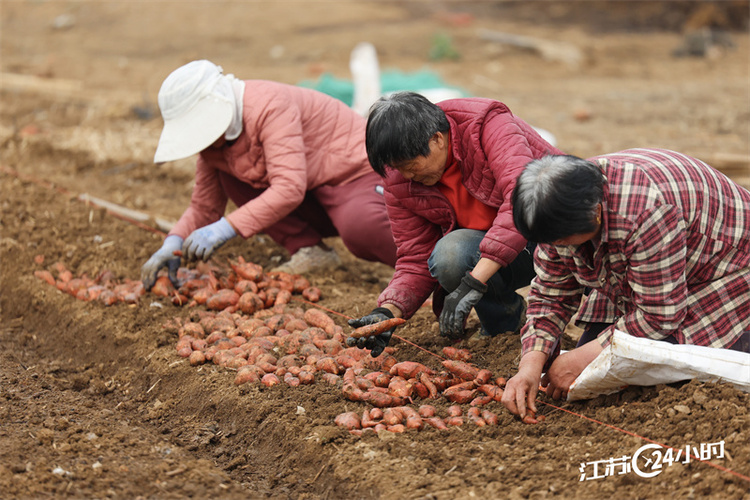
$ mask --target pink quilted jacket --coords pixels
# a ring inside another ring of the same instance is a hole
[[[549,154],[564,154],[543,139],[532,127],[512,114],[507,106],[497,101],[480,98],[464,98],[444,101],[438,104],[445,112],[450,123],[453,154],[461,169],[463,184],[472,195],[485,204],[498,209],[498,214],[480,245],[481,255],[505,266],[512,262],[527,243],[514,227],[512,214],[511,197],[516,179],[525,165],[530,161]],[[438,282],[429,275],[427,260],[438,240],[445,234],[456,229],[456,218],[453,208],[436,187],[429,187],[406,179],[397,170],[387,169],[385,198],[394,238],[398,248],[398,259],[395,273],[389,285],[379,296],[379,304],[389,303],[398,307],[408,319],[431,293],[439,289]],[[437,313],[442,306],[442,291],[434,301]]]
[[[229,214],[227,218],[243,237],[247,238],[276,223],[295,209],[302,201],[307,191],[323,185],[342,185],[372,171],[367,158],[365,146],[365,120],[340,101],[315,90],[270,81],[248,80],[245,88],[242,133],[231,146],[217,150],[209,148],[200,153],[197,163],[194,188],[190,205],[170,232],[185,238],[194,230],[216,221],[225,213],[227,198],[220,185],[218,172],[223,171],[256,188],[264,189],[262,194]]]

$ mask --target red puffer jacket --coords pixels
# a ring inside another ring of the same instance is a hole
[[[516,178],[528,162],[546,155],[563,153],[543,139],[531,126],[513,115],[507,106],[500,102],[482,98],[463,98],[444,101],[438,104],[445,112],[451,127],[451,141],[453,154],[460,167],[463,184],[472,195],[485,204],[498,209],[498,214],[480,245],[482,255],[505,266],[512,262],[527,243],[514,227],[512,214],[511,199]],[[440,288],[428,272],[427,261],[438,240],[445,234],[457,228],[456,214],[448,201],[435,186],[430,187],[405,179],[396,169],[387,169],[385,184],[385,197],[394,238],[398,248],[398,260],[393,278],[378,300],[379,305],[390,303],[399,308],[407,319],[411,317],[432,292]],[[435,297],[434,304],[436,315],[441,310],[443,294],[441,290]]]

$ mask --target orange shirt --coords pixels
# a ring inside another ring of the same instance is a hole
[[[436,185],[439,190],[448,200],[454,209],[457,217],[458,225],[462,228],[486,231],[490,228],[498,212],[497,208],[486,205],[471,195],[461,182],[461,173],[459,167],[452,154],[452,148],[449,143],[448,157],[446,161],[447,167],[442,177]]]

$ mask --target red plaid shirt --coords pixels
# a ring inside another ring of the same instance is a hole
[[[578,321],[614,323],[599,338],[601,345],[608,345],[614,328],[634,336],[662,340],[671,336],[676,343],[728,348],[750,327],[750,193],[701,161],[672,151],[649,149],[632,149],[589,159],[599,165],[605,175],[603,225],[600,241],[591,241],[578,246],[538,245],[535,257],[537,276],[532,283],[528,299],[527,322],[522,332],[523,353],[536,350],[548,353],[578,309]],[[593,289],[587,298],[583,296],[584,286]]]

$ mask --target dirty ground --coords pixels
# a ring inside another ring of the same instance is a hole
[[[337,414],[367,407],[343,399],[340,389],[322,384],[297,387],[234,386],[232,372],[209,364],[194,368],[175,354],[176,338],[161,327],[170,318],[190,312],[148,295],[136,305],[105,306],[73,299],[35,278],[33,272],[60,260],[76,274],[110,271],[119,279],[138,279],[140,266],[160,245],[162,236],[78,200],[82,193],[152,216],[144,225],[154,227],[154,218],[175,221],[188,204],[192,184],[193,158],[157,167],[151,162],[161,126],[155,99],[160,83],[173,69],[196,58],[208,58],[240,77],[278,80],[292,84],[330,74],[347,79],[349,51],[361,40],[376,44],[382,69],[429,70],[470,94],[503,100],[521,118],[554,134],[562,150],[585,157],[637,146],[664,147],[699,156],[749,187],[750,128],[748,2],[639,2],[637,10],[623,2],[71,2],[19,1],[2,3],[2,87],[0,95],[1,232],[0,485],[4,498],[549,498],[668,498],[748,498],[750,494],[750,397],[728,385],[694,381],[625,391],[583,402],[561,403],[540,399],[546,422],[526,426],[492,403],[500,415],[499,425],[354,437],[332,423]],[[335,238],[330,241],[345,261],[338,270],[307,276],[324,293],[320,305],[337,312],[336,322],[368,312],[391,275],[390,268],[353,259]],[[724,458],[710,458],[719,468],[681,457],[652,478],[631,472],[592,479],[594,462],[631,456],[651,441],[678,449],[724,442]],[[475,363],[506,377],[514,373],[520,349],[518,338],[507,334],[491,340],[469,339],[460,345],[473,351]],[[223,246],[215,259],[243,257],[268,268],[287,255],[264,236]],[[397,333],[425,350],[438,353],[444,345],[431,312],[424,308]],[[575,48],[576,57],[515,47],[482,38],[482,30],[518,34]],[[437,359],[408,343],[395,341],[396,357],[436,365]]]

